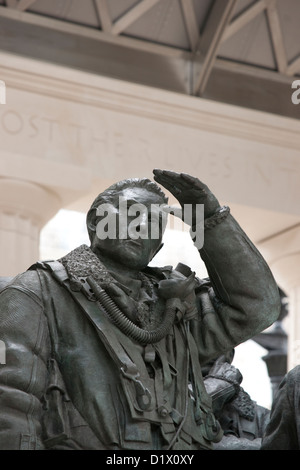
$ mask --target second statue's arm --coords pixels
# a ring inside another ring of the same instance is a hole
[[[203,320],[203,341],[207,346],[203,348],[204,360],[216,352],[221,353],[252,337],[269,326],[278,318],[280,310],[280,302],[278,288],[269,267],[259,252],[226,208],[221,208],[217,199],[205,184],[198,179],[186,174],[163,170],[154,170],[155,180],[171,192],[177,199],[182,207],[186,204],[204,204],[204,243],[199,249],[200,255],[206,266],[213,288],[211,296],[217,315],[211,315]],[[197,222],[195,218],[191,222],[192,226]],[[206,335],[207,330],[212,333]]]

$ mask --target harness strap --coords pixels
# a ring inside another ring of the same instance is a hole
[[[47,268],[51,270],[55,279],[66,288],[88,317],[91,322],[95,327],[101,339],[123,376],[133,381],[136,393],[136,399],[141,409],[146,410],[150,407],[151,401],[151,395],[149,391],[138,378],[140,378],[140,374],[135,363],[132,361],[123,348],[117,338],[106,315],[99,315],[99,307],[98,302],[93,302],[80,292],[73,291],[69,286],[69,278],[66,270],[62,264],[58,261],[52,261],[43,263]]]

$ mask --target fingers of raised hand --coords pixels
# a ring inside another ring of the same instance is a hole
[[[193,186],[192,187],[203,190],[207,188],[208,187],[197,178],[192,176],[185,173],[181,173],[180,175],[183,182],[184,181],[189,187]]]
[[[155,181],[163,185],[167,189],[175,195],[181,192],[181,191],[185,191],[194,189],[199,190],[205,190],[206,186],[199,179],[184,173],[179,173],[168,170],[162,170],[157,169],[153,170],[154,176]]]
[[[182,189],[178,183],[178,174],[174,172],[172,172],[165,170],[155,170],[153,171],[154,175],[154,179],[155,181],[163,186],[172,193],[175,197],[181,193]]]

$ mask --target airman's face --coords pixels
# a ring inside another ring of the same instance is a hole
[[[127,188],[117,193],[114,198],[110,199],[109,206],[99,206],[96,214],[100,217],[96,219],[96,233],[92,244],[92,248],[95,253],[101,255],[101,253],[119,263],[133,269],[142,269],[146,267],[157,251],[161,244],[162,237],[166,221],[166,217],[161,208],[164,204],[161,198],[156,194],[143,188]]]

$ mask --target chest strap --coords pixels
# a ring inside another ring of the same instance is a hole
[[[137,402],[141,410],[147,410],[151,407],[152,399],[149,389],[145,387],[140,379],[140,374],[135,363],[130,358],[121,345],[114,332],[112,326],[105,313],[101,314],[98,304],[88,299],[83,293],[74,291],[70,288],[68,275],[63,265],[58,261],[41,263],[47,268],[50,269],[54,277],[63,287],[67,288],[69,292],[85,313],[95,328],[107,350],[124,377],[132,381],[135,389]]]

